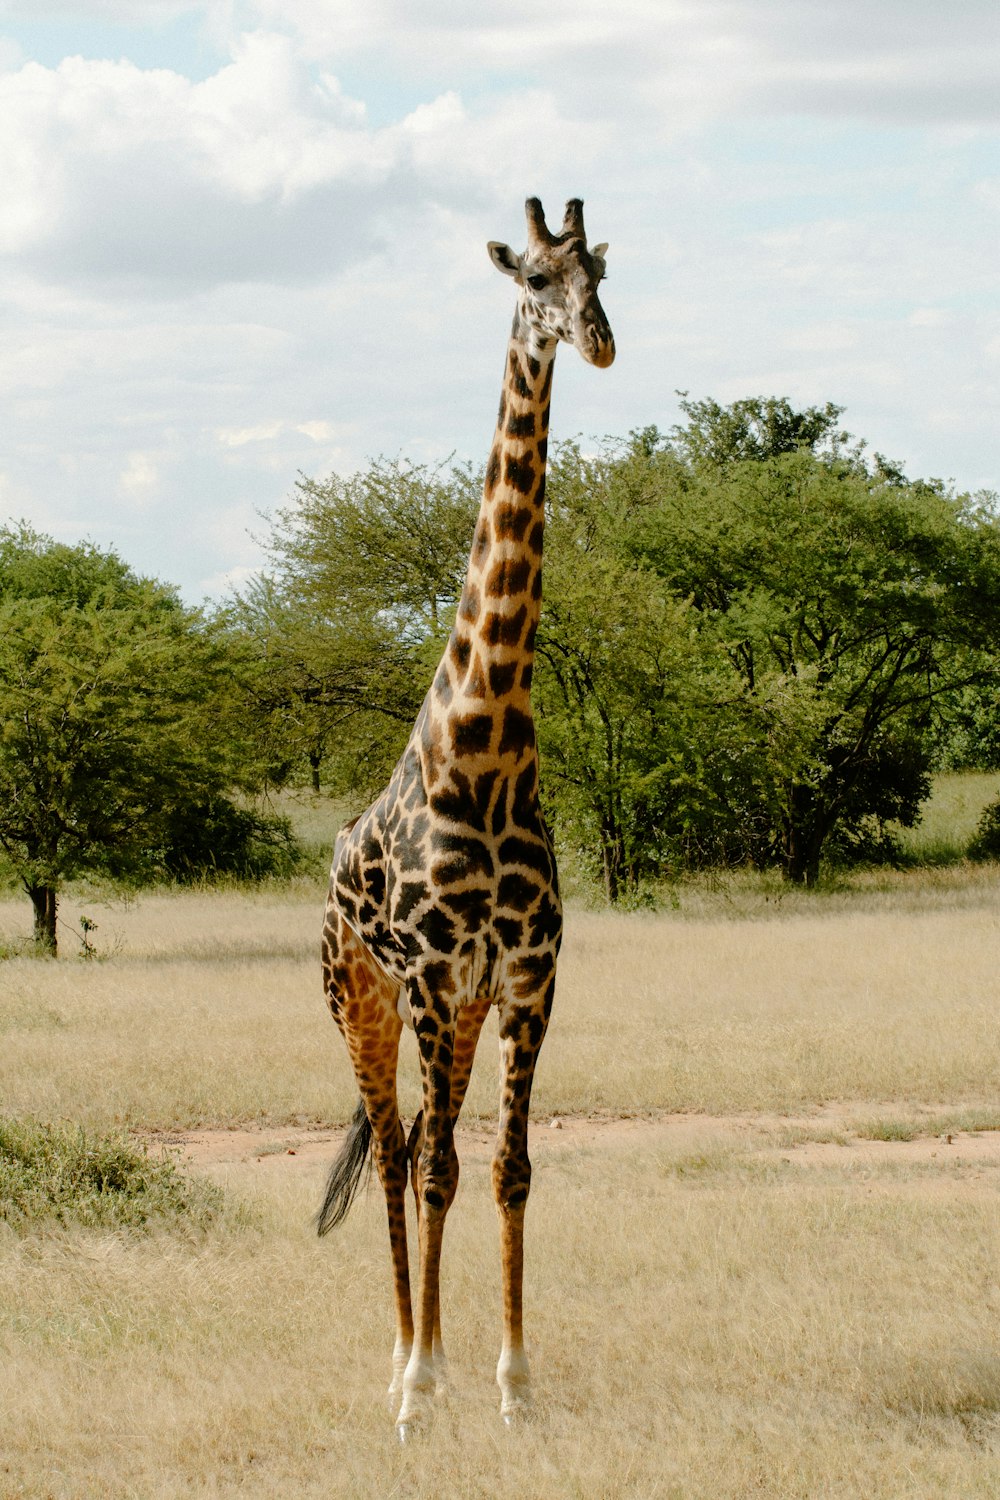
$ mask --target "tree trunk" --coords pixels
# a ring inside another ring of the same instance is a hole
[[[803,885],[807,888],[812,888],[817,884],[819,873],[819,855],[797,853],[796,857],[786,860],[785,872],[786,878],[793,883]]]
[[[783,864],[785,876],[790,882],[812,888],[818,881],[821,852],[826,830],[807,820],[804,816],[798,821],[794,809],[792,815],[786,819],[783,843]]]
[[[315,751],[311,751],[308,755],[308,759],[311,770],[311,783],[313,792],[318,794],[321,790],[320,779],[320,773],[321,757],[319,753]]]
[[[604,883],[606,896],[610,904],[617,904],[621,891],[621,871],[623,863],[623,852],[620,838],[611,820],[607,818],[602,825],[601,840]]]
[[[45,885],[28,887],[28,892],[34,908],[34,938],[36,945],[40,951],[53,957],[57,956],[57,938],[56,929],[57,907],[57,893],[55,888]]]

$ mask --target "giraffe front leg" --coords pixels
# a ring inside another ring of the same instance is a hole
[[[432,1346],[435,1381],[435,1395],[440,1397],[446,1394],[448,1383],[448,1364],[441,1333],[440,1301],[439,1294],[436,1301],[433,1323]],[[419,1244],[420,1240],[421,1206],[418,1160],[421,1150],[423,1115],[421,1110],[417,1116],[411,1129],[407,1144],[407,1150],[410,1166],[410,1174],[416,1210]],[[408,1352],[412,1350],[412,1336]]]
[[[407,1170],[407,1155],[401,1126],[397,1119],[398,1137],[389,1149],[381,1152],[376,1141],[376,1165],[385,1194],[393,1269],[396,1319],[396,1331],[392,1357],[392,1377],[387,1392],[387,1400],[391,1411],[395,1414],[401,1396],[403,1375],[412,1350],[413,1334],[405,1213]]]
[[[496,1376],[501,1392],[501,1416],[509,1426],[530,1413],[532,1398],[529,1365],[523,1341],[523,1243],[525,1211],[530,1189],[531,1169],[528,1151],[528,1116],[534,1069],[548,1016],[548,1001],[538,1007],[506,1006],[501,1002],[500,1026],[501,1105],[497,1146],[492,1166],[492,1180],[500,1227],[501,1265],[503,1300],[503,1338]]]
[[[491,1003],[488,996],[477,996],[474,1000],[461,1007],[456,1021],[452,1059],[449,1110],[453,1127],[459,1116],[468,1087],[480,1034]],[[433,1318],[432,1349],[436,1396],[446,1396],[448,1388],[448,1365],[442,1338],[440,1289],[438,1287]],[[418,1165],[423,1139],[423,1114],[422,1110],[414,1121],[407,1144],[419,1231],[421,1216],[420,1176]]]
[[[404,1442],[425,1415],[437,1389],[439,1372],[435,1352],[435,1342],[440,1349],[439,1298],[440,1263],[445,1219],[457,1187],[458,1163],[452,1140],[451,1123],[447,1116],[440,1131],[429,1132],[425,1113],[425,1135],[416,1165],[420,1203],[419,1220],[419,1267],[412,1351],[403,1376],[403,1399],[397,1421],[397,1433]]]

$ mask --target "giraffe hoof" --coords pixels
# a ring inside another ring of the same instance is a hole
[[[402,1446],[412,1445],[423,1433],[425,1425],[420,1419],[411,1418],[407,1420],[397,1420],[395,1429],[398,1442]]]
[[[431,1413],[430,1402],[433,1396],[433,1390],[404,1393],[403,1401],[396,1418],[396,1435],[402,1445],[413,1441],[423,1434],[429,1424]]]
[[[501,1410],[501,1417],[505,1427],[509,1430],[519,1429],[532,1421],[533,1411],[530,1401],[524,1400],[515,1400],[503,1403]]]

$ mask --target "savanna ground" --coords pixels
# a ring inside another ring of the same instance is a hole
[[[0,1497],[89,1497],[551,1497],[988,1497],[1000,1492],[1000,1036],[997,1023],[1000,871],[943,864],[933,869],[858,875],[809,897],[761,880],[734,879],[679,888],[668,912],[619,916],[571,907],[554,1020],[537,1072],[526,1268],[527,1328],[539,1406],[535,1423],[509,1434],[498,1420],[499,1267],[488,1167],[497,1070],[488,1021],[458,1144],[464,1173],[446,1235],[442,1306],[452,1383],[424,1440],[399,1450],[383,1400],[392,1334],[384,1206],[374,1187],[330,1239],[318,1242],[310,1224],[338,1132],[356,1102],[345,1054],[318,994],[316,889],[148,894],[128,909],[81,900],[63,910],[70,933],[81,909],[97,921],[95,961],[14,958],[0,964],[0,1096],[3,1114],[79,1123],[93,1133],[117,1126],[222,1187],[221,1206],[206,1227],[172,1219],[140,1233],[45,1222],[0,1227]],[[961,816],[976,821],[979,792],[965,780],[929,818],[923,836],[940,854]],[[27,903],[0,903],[0,935],[14,943],[28,927]],[[406,1034],[403,1110],[416,1109],[416,1058]]]

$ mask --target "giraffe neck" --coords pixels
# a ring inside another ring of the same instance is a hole
[[[478,711],[501,719],[508,706],[529,717],[535,636],[541,607],[541,575],[548,420],[555,342],[538,358],[515,322],[509,343],[496,430],[486,472],[483,496],[455,625],[437,678],[445,674],[459,709],[470,700],[480,706]]]

